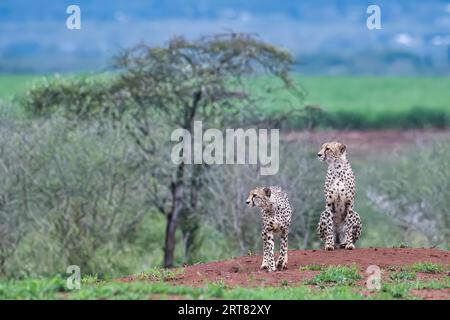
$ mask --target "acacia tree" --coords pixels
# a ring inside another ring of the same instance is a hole
[[[295,85],[289,74],[294,62],[290,53],[263,41],[254,35],[248,34],[227,33],[204,37],[191,41],[176,36],[164,47],[150,47],[146,45],[139,45],[124,52],[118,57],[115,64],[121,71],[119,78],[119,87],[124,88],[135,107],[129,109],[126,117],[128,130],[149,161],[149,171],[148,185],[150,202],[167,218],[164,254],[164,267],[173,267],[176,239],[176,232],[182,221],[181,229],[187,252],[192,244],[199,225],[198,217],[204,209],[199,206],[200,193],[205,184],[204,173],[208,168],[204,165],[189,165],[184,162],[174,165],[169,160],[170,148],[169,144],[170,131],[179,128],[192,132],[194,121],[201,120],[204,128],[211,127],[222,127],[231,123],[242,126],[260,124],[264,119],[257,106],[262,100],[274,96],[275,90],[285,90],[301,99],[302,92]],[[262,75],[271,76],[263,90],[253,90],[251,77]],[[286,112],[294,112],[295,106],[290,106]],[[165,134],[166,140],[160,140]]]

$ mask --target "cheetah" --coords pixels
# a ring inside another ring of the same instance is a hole
[[[360,216],[354,209],[354,202],[356,190],[355,185],[355,178],[351,167],[346,157],[346,146],[338,142],[327,142],[322,145],[318,155],[319,160],[328,162],[328,169],[324,187],[325,205],[325,209],[321,214],[319,223],[317,229],[319,235],[325,246],[325,250],[334,250],[335,244],[340,247],[350,250],[354,249],[354,244],[360,237],[362,226]]]
[[[262,227],[263,255],[263,261],[260,268],[269,271],[282,270],[287,267],[288,257],[287,253],[288,249],[288,240],[289,228],[291,223],[292,209],[287,195],[280,187],[274,186],[262,187],[256,188],[250,191],[248,199],[246,201],[248,207],[259,207],[261,210],[263,226]],[[276,263],[274,257],[274,233],[280,233],[281,237],[280,254]]]

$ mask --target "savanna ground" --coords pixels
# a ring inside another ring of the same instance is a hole
[[[331,252],[320,250],[290,250],[289,255],[289,266],[287,270],[274,272],[259,271],[262,256],[245,256],[224,261],[199,264],[173,269],[165,269],[153,268],[132,276],[106,281],[93,277],[84,277],[79,290],[68,291],[64,278],[58,277],[51,279],[27,280],[14,280],[0,283],[0,296],[5,299],[450,299],[450,255],[447,251],[438,249],[380,248],[359,248],[352,251],[338,250]],[[378,289],[375,281],[373,287],[368,287],[369,280],[374,271],[366,268],[374,265],[380,268],[380,280]]]
[[[290,246],[288,271],[269,273],[259,270],[260,257],[256,251],[245,256],[226,260],[226,255],[204,255],[201,263],[170,269],[139,267],[140,271],[131,276],[100,277],[95,275],[83,276],[80,290],[69,291],[66,286],[66,276],[63,272],[55,277],[22,277],[0,280],[0,298],[9,299],[226,299],[450,299],[450,256],[445,245],[440,249],[413,249],[404,244],[405,236],[400,236],[399,228],[388,216],[378,214],[368,203],[366,194],[360,192],[357,207],[362,216],[366,231],[356,250],[327,252],[320,250],[294,250],[296,242]],[[320,129],[309,131],[292,130],[282,135],[286,142],[309,141],[311,145],[317,146],[324,141],[338,139],[347,144],[349,156],[363,185],[368,177],[362,177],[367,163],[380,161],[415,150],[417,146],[449,140],[450,131],[444,128],[436,129],[442,121],[447,121],[450,97],[448,78],[332,78],[307,77],[300,80],[308,93],[306,102],[334,112],[339,116],[330,116],[327,121],[334,124],[335,130]],[[0,97],[6,101],[19,98],[38,76],[0,76]],[[378,265],[381,269],[381,290],[369,290],[366,286],[367,275],[366,270],[369,265]],[[4,118],[20,119],[23,115],[15,104],[3,103],[0,114]],[[426,247],[427,242],[417,233],[409,245]],[[417,118],[417,113],[424,115],[418,128],[408,128]],[[152,258],[150,265],[157,265],[161,258]],[[159,229],[163,228],[161,220],[152,225]],[[343,120],[348,113],[353,114],[348,122]],[[275,112],[267,105],[267,113]],[[365,130],[356,130],[360,124]],[[352,126],[351,130],[345,129],[348,124]],[[222,260],[219,262],[204,262],[212,260]]]

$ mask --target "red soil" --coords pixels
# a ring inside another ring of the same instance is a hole
[[[382,276],[382,281],[389,281],[389,273],[398,270],[402,267],[422,262],[427,262],[450,266],[450,252],[438,249],[412,248],[357,248],[351,251],[341,249],[333,251],[315,250],[290,250],[288,256],[288,269],[283,271],[269,272],[258,269],[261,263],[261,256],[245,256],[223,261],[186,266],[183,273],[168,281],[175,285],[187,285],[197,287],[201,287],[208,283],[220,281],[229,286],[243,286],[247,287],[264,286],[299,285],[316,275],[321,271],[302,270],[301,266],[314,265],[356,265],[364,279],[358,282],[363,293],[365,289],[365,282],[368,276],[366,272],[367,266],[376,265],[381,268]],[[427,289],[425,290],[413,290],[413,294],[426,299],[450,299],[450,289],[436,290]],[[449,276],[448,271],[441,273],[433,274],[418,273],[418,280],[440,280]],[[136,279],[132,276],[120,280],[125,281],[132,281]]]
[[[321,250],[290,250],[288,256],[288,269],[283,271],[267,272],[259,269],[261,262],[261,256],[246,256],[224,261],[193,265],[185,267],[185,272],[170,281],[175,284],[195,286],[201,286],[209,282],[222,281],[229,286],[280,286],[281,282],[291,284],[299,283],[319,273],[319,271],[300,271],[300,267],[313,264],[328,265],[357,265],[363,275],[369,265],[376,265],[385,270],[398,269],[403,266],[421,262],[429,262],[444,265],[450,265],[450,252],[438,249],[382,248],[358,248],[352,251],[346,250],[325,251]],[[419,279],[431,279],[437,276],[419,274]]]
[[[350,155],[357,158],[366,156],[368,154],[386,152],[392,154],[401,153],[405,148],[417,145],[427,144],[435,141],[450,140],[450,130],[426,129],[411,129],[409,130],[376,130],[370,131],[348,130],[329,130],[309,132],[305,131],[296,131],[283,135],[283,140],[292,142],[299,141],[306,141],[317,146],[318,149],[322,143],[328,141],[338,141],[346,144]]]

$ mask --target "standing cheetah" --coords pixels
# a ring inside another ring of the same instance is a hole
[[[326,250],[334,250],[335,244],[350,250],[354,249],[354,244],[360,237],[362,225],[359,215],[354,209],[355,190],[355,178],[351,167],[346,157],[346,146],[338,142],[328,142],[323,144],[318,154],[319,160],[328,162],[328,169],[324,189],[325,202],[326,206],[320,217],[320,220],[317,229],[320,238],[324,241]]]
[[[263,226],[262,229],[263,251],[263,260],[261,268],[269,271],[282,270],[286,268],[288,257],[287,253],[288,249],[288,239],[289,229],[291,221],[292,209],[286,194],[280,187],[270,186],[271,187],[257,188],[250,191],[249,196],[246,202],[249,207],[257,207],[261,208]],[[274,258],[274,233],[280,233],[281,237],[280,254],[276,264]]]

